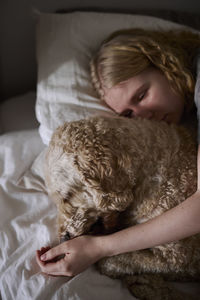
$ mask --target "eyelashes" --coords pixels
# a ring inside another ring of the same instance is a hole
[[[146,94],[146,91],[145,91],[139,95],[137,99],[140,101],[142,101]]]
[[[135,117],[134,112],[133,110],[129,109],[127,110],[121,115],[128,118],[132,118]],[[133,98],[137,99],[137,102],[141,102],[144,98],[146,94],[147,90],[144,91],[137,96]],[[134,99],[133,102],[135,102]]]
[[[144,85],[133,94],[131,99],[128,102],[128,98],[126,101],[127,101],[127,109],[123,109],[125,110],[119,115],[128,118],[133,118],[138,115],[134,113],[134,107],[137,108],[137,105],[148,97],[148,92],[150,88],[150,86],[148,85]],[[126,108],[125,106],[124,108]]]
[[[133,111],[131,110],[126,111],[124,114],[121,115],[127,118],[132,118],[133,116]]]

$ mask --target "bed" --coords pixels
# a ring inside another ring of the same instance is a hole
[[[68,299],[73,300],[124,299],[128,300],[134,298],[120,281],[112,279],[100,274],[93,265],[84,272],[71,279],[64,277],[48,277],[41,273],[35,259],[35,251],[45,245],[54,245],[58,244],[56,229],[56,207],[48,196],[44,181],[43,164],[46,148],[55,129],[65,121],[76,120],[97,114],[111,115],[114,113],[110,109],[100,102],[91,85],[88,62],[103,38],[116,29],[134,27],[167,29],[180,28],[186,28],[181,23],[186,24],[190,30],[200,30],[200,23],[198,23],[198,14],[190,13],[178,13],[166,11],[158,12],[148,11],[147,16],[143,13],[135,14],[115,12],[94,12],[90,10],[52,13],[52,6],[47,13],[42,12],[35,9],[30,11],[36,25],[36,42],[37,78],[32,78],[19,88],[15,86],[10,90],[6,82],[2,94],[2,98],[8,98],[1,103],[0,118],[0,223],[0,243],[1,247],[0,258],[0,282],[1,298],[5,300],[16,299]],[[192,295],[195,295],[195,299],[200,299],[200,288],[198,283],[176,283],[172,284]]]

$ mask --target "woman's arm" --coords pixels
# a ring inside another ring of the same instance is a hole
[[[37,251],[37,261],[44,273],[55,275],[73,276],[83,271],[92,264],[101,258],[127,252],[148,248],[158,245],[164,244],[173,241],[182,239],[200,232],[200,181],[198,176],[198,187],[197,192],[177,206],[159,216],[144,223],[134,226],[128,228],[110,235],[104,236],[82,236],[63,243],[51,249],[46,249],[45,257],[42,259],[41,254],[45,253],[45,250]],[[56,262],[51,261],[61,254],[65,254],[64,258]],[[200,174],[200,145],[198,151],[198,174]]]
[[[198,171],[198,188],[195,194],[188,198],[182,203],[159,216],[144,223],[134,226],[113,234],[109,236],[104,237],[105,242],[104,243],[106,250],[106,255],[114,255],[125,252],[138,250],[152,247],[174,241],[182,239],[200,232],[200,162],[200,145],[198,148],[198,157],[197,161]]]
[[[47,249],[44,259],[40,256],[44,251],[37,251],[36,259],[42,271],[42,272],[56,276],[73,276],[87,269],[89,266],[105,256],[111,256],[122,253],[148,248],[176,240],[179,240],[194,234],[200,232],[200,193],[198,190],[195,194],[176,207],[145,223],[134,226],[128,228],[113,234],[105,236],[82,236],[63,243],[51,249]],[[56,262],[51,261],[61,254],[65,254],[64,258]]]
[[[125,252],[138,250],[152,247],[174,241],[182,239],[200,232],[200,191],[197,191],[196,193],[187,199],[182,203],[174,208],[151,220],[145,223],[134,226],[113,234],[108,237],[104,237],[104,245],[106,250],[106,254],[111,256]]]

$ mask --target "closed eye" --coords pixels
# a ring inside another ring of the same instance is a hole
[[[132,110],[128,110],[126,111],[121,115],[128,118],[132,118],[133,116],[133,111]]]
[[[144,96],[145,98],[146,91],[145,91],[139,95],[138,98],[139,101],[143,100]]]

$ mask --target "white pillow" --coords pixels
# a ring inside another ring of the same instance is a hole
[[[60,125],[66,121],[71,121],[81,119],[96,114],[114,114],[103,102],[99,100],[92,86],[90,77],[89,66],[89,62],[92,56],[98,48],[100,44],[109,34],[118,29],[136,27],[161,30],[167,30],[177,28],[188,28],[188,27],[154,17],[149,16],[135,15],[86,12],[76,12],[64,14],[40,14],[37,29],[37,50],[38,72],[36,115],[40,124],[39,131],[42,139],[45,144],[49,143],[53,131]]]

